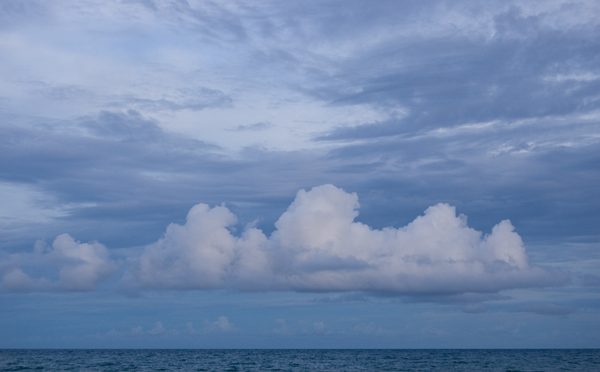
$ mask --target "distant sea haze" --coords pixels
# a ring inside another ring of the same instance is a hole
[[[38,350],[17,349],[13,350],[0,350],[0,371],[39,370],[131,371],[172,370],[221,371],[386,371],[408,370],[429,371],[433,370],[454,371],[595,371],[600,370],[600,349],[530,349],[446,350],[442,349],[416,350],[405,349],[401,350],[335,350],[331,349],[297,350],[291,349],[193,350],[165,349],[161,350],[139,349],[112,350],[54,349]]]

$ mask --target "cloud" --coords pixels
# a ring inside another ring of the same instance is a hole
[[[106,278],[115,268],[114,262],[110,259],[108,250],[101,244],[96,242],[82,243],[77,241],[67,234],[61,234],[55,238],[51,246],[47,246],[39,241],[32,252],[7,254],[0,266],[0,289],[8,291],[47,291],[58,290],[81,291],[93,290],[100,281]]]
[[[528,312],[540,315],[553,316],[565,316],[570,314],[576,311],[576,308],[572,306],[568,306],[554,303],[538,303],[524,304],[520,306],[516,306],[513,311],[518,312]]]
[[[166,330],[162,322],[158,321],[155,324],[147,333],[151,335],[161,335],[165,333],[167,331]]]
[[[321,185],[308,191],[300,190],[291,204],[275,223],[275,229],[270,237],[255,227],[246,228],[238,237],[231,232],[237,218],[224,206],[209,207],[205,204],[197,204],[190,211],[184,224],[170,224],[161,239],[147,247],[140,257],[136,275],[140,285],[146,288],[232,288],[250,290],[352,291],[380,292],[399,294],[452,294],[470,292],[496,292],[504,289],[561,284],[562,278],[529,264],[523,241],[508,220],[501,221],[486,235],[469,227],[465,215],[457,215],[454,207],[441,203],[428,208],[425,213],[404,227],[376,229],[357,221],[359,204],[357,195],[331,185]]]
[[[193,89],[183,89],[162,97],[156,98],[144,98],[132,96],[123,96],[109,97],[114,100],[109,103],[109,106],[122,107],[129,107],[131,106],[151,112],[167,110],[167,111],[188,110],[197,111],[209,108],[226,107],[230,107],[233,103],[232,98],[221,91],[204,87]]]
[[[236,329],[233,323],[225,316],[222,315],[217,317],[214,321],[204,321],[204,328],[205,332],[231,332]]]
[[[254,122],[256,123],[238,125],[238,126],[232,129],[232,131],[260,131],[269,129],[273,127],[273,124],[268,122]]]
[[[510,1],[484,7],[471,3],[409,3],[381,2],[366,11],[360,2],[345,2],[342,15],[337,1],[304,5],[268,3],[250,7],[231,4],[152,2],[109,2],[99,10],[96,3],[77,6],[5,0],[0,7],[3,35],[1,67],[9,77],[0,92],[0,177],[4,181],[39,190],[50,205],[48,209],[62,212],[43,226],[31,224],[3,234],[0,244],[9,251],[18,250],[40,236],[53,236],[66,230],[83,240],[98,239],[114,249],[155,242],[164,227],[200,198],[209,205],[225,201],[242,224],[259,217],[268,250],[277,250],[270,230],[290,192],[309,185],[332,183],[360,192],[366,208],[361,210],[361,221],[371,226],[402,225],[408,221],[394,213],[413,217],[438,200],[448,200],[485,227],[508,215],[530,241],[563,241],[584,236],[596,242],[598,172],[593,172],[598,161],[599,55],[597,2],[555,2],[536,6]],[[310,267],[360,267],[366,263],[354,258],[325,257]],[[244,145],[259,146],[262,150],[230,151]],[[234,235],[236,255],[243,254]],[[103,231],[90,232],[100,222]]]
[[[265,275],[265,271],[269,266],[264,248],[268,240],[260,230],[253,228],[247,229],[241,237],[234,237],[228,229],[236,222],[236,217],[226,208],[222,206],[211,208],[205,204],[198,204],[189,211],[185,225],[170,224],[163,238],[147,247],[144,253],[140,258],[139,279],[145,286],[173,288],[219,288],[234,276],[242,276],[241,280],[247,279],[251,284]]]
[[[90,224],[110,224],[94,237],[111,246],[143,245],[155,240],[163,227],[201,198],[212,205],[221,201],[254,207],[234,209],[240,220],[254,219],[257,212],[270,226],[290,192],[309,185],[332,183],[360,191],[365,199],[380,192],[389,210],[407,210],[411,216],[440,199],[449,200],[482,224],[508,214],[530,241],[551,237],[563,240],[586,234],[596,239],[598,172],[590,171],[598,161],[599,55],[597,2],[556,2],[534,5],[509,1],[482,7],[471,2],[379,3],[366,11],[360,2],[344,2],[342,15],[338,1],[302,5],[270,3],[249,7],[232,4],[122,1],[81,5],[6,0],[0,6],[3,35],[1,68],[8,78],[0,90],[0,178],[34,187],[68,208],[65,217],[45,225],[49,237],[68,230],[86,241]],[[11,232],[9,249],[19,249],[41,235],[38,226],[30,226],[17,236]],[[406,223],[388,219],[383,208],[377,216],[366,208],[361,214],[372,225]],[[261,146],[261,154],[230,151],[245,146]],[[395,198],[397,189],[411,198]],[[533,157],[537,154],[553,156],[547,160]],[[480,129],[476,123],[495,123]],[[207,140],[223,147],[208,146]]]

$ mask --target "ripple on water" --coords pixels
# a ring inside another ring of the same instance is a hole
[[[301,371],[308,370],[331,371],[343,370],[351,371],[391,370],[516,371],[553,371],[562,370],[589,371],[600,370],[600,350],[0,350],[0,371],[42,370],[137,371],[186,371],[190,370],[203,371],[221,370],[234,371]]]

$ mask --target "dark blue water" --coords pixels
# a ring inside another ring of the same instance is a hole
[[[426,371],[436,370],[453,371],[600,371],[600,350],[0,350],[0,371],[48,370],[105,371],[171,371],[175,370],[196,371],[401,371],[405,370]]]

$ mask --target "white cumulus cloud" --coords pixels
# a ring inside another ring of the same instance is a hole
[[[344,291],[362,291],[406,294],[435,293],[494,292],[504,289],[556,284],[560,279],[541,269],[530,265],[522,239],[508,220],[499,222],[488,235],[469,227],[465,216],[457,215],[455,208],[443,203],[429,207],[423,214],[404,227],[375,229],[356,221],[359,207],[358,196],[331,185],[321,185],[308,191],[300,190],[292,203],[276,222],[274,231],[269,237],[257,228],[248,228],[238,237],[231,230],[237,218],[224,206],[210,207],[203,203],[191,208],[184,225],[170,224],[161,240],[146,247],[140,258],[135,274],[141,286],[149,288],[230,288],[252,290]]]
[[[11,291],[67,290],[81,291],[94,289],[97,283],[108,276],[116,268],[109,256],[109,253],[105,246],[97,242],[82,243],[77,241],[68,234],[60,234],[55,239],[50,247],[42,243],[37,244],[32,252],[7,254],[0,265],[0,289]]]

